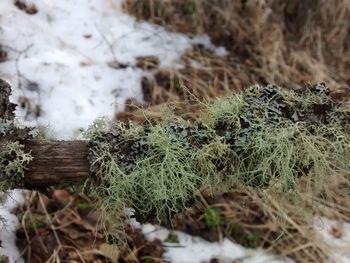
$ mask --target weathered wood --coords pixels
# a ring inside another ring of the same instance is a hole
[[[7,134],[0,135],[0,146],[10,141],[20,141],[25,144],[25,148],[26,152],[31,152],[33,159],[30,163],[28,169],[25,174],[24,182],[24,186],[28,188],[39,188],[59,184],[68,184],[74,182],[81,182],[88,178],[90,165],[87,160],[88,148],[87,143],[83,141],[56,141],[50,142],[46,141],[30,140],[28,133],[30,128],[20,129],[11,124],[10,129]],[[4,80],[0,79],[0,120],[13,120],[14,116],[15,104],[10,103],[9,97],[11,93],[11,86]]]
[[[89,177],[89,168],[90,166],[87,160],[88,149],[87,142],[81,141],[63,141],[43,142],[35,140],[28,140],[25,144],[26,151],[30,151],[33,158],[28,167],[28,169],[25,174],[25,180],[24,185],[28,188],[38,188],[47,186],[77,182],[82,182]]]

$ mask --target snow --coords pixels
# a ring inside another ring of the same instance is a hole
[[[226,238],[221,242],[209,242],[199,237],[195,237],[179,231],[172,231],[160,226],[149,224],[140,224],[135,219],[131,218],[129,222],[134,228],[140,228],[147,239],[151,241],[158,239],[163,242],[165,249],[164,260],[165,258],[168,262],[177,263],[197,263],[208,262],[212,259],[217,259],[223,263],[239,262],[244,263],[291,263],[294,261],[285,257],[279,257],[271,255],[261,249],[249,249],[234,243]],[[175,235],[177,238],[177,243],[167,241],[169,234]]]
[[[29,15],[15,7],[12,0],[0,0],[0,7],[1,12],[0,21],[0,31],[1,43],[9,53],[9,61],[0,64],[0,76],[8,80],[14,87],[12,100],[17,103],[25,97],[29,99],[32,109],[38,106],[41,113],[38,119],[28,114],[28,108],[17,110],[17,115],[28,124],[53,127],[53,136],[63,139],[77,137],[81,129],[85,129],[95,119],[102,116],[106,116],[112,119],[116,111],[123,111],[125,99],[133,98],[137,101],[142,101],[142,95],[139,81],[145,72],[135,67],[136,58],[140,56],[155,56],[159,58],[161,67],[180,67],[179,60],[180,56],[194,44],[201,44],[214,52],[224,54],[225,50],[214,46],[206,35],[192,39],[180,34],[166,32],[162,27],[145,23],[138,22],[132,17],[123,13],[120,0],[69,0],[51,1],[47,0],[25,1],[27,3],[35,3],[39,13],[33,15]],[[125,65],[123,68],[110,67],[112,63]]]
[[[24,203],[24,198],[23,191],[17,189],[12,191],[7,195],[5,197],[5,201],[0,206],[0,238],[1,242],[0,251],[0,255],[4,255],[8,257],[10,263],[13,262],[19,263],[24,262],[20,255],[15,243],[15,233],[17,226],[19,223],[17,217],[10,212],[14,209],[19,205]]]
[[[345,222],[341,222],[337,220],[329,219],[322,217],[315,221],[315,228],[318,232],[330,251],[331,255],[328,263],[346,263],[350,261],[350,223]]]

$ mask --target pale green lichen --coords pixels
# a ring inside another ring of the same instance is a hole
[[[109,210],[117,210],[125,207],[134,207],[143,217],[150,214],[161,215],[180,212],[188,205],[203,181],[196,173],[193,166],[196,152],[187,141],[171,129],[162,125],[149,126],[132,139],[124,136],[129,133],[124,131],[126,127],[120,126],[118,130],[94,140],[91,144],[90,152],[92,172],[97,175],[98,185],[93,188],[93,193],[103,198],[104,206]],[[90,131],[91,136],[96,138],[96,134]]]
[[[32,160],[32,156],[28,153],[24,152],[24,146],[17,142],[8,142],[0,146],[0,180],[1,178],[0,189],[5,190],[15,188],[19,188],[23,186],[24,178],[24,173],[28,164]]]
[[[147,123],[143,125],[132,124],[126,125],[120,124],[110,129],[101,120],[95,123],[86,133],[90,141],[90,155],[93,187],[89,191],[100,199],[107,211],[115,212],[127,207],[132,207],[143,217],[155,215],[159,218],[183,211],[187,206],[191,205],[200,189],[209,189],[213,193],[226,190],[238,184],[256,188],[258,192],[269,188],[280,189],[281,194],[293,193],[297,195],[297,187],[301,176],[306,179],[315,193],[323,191],[330,177],[339,174],[350,179],[350,166],[348,161],[350,157],[350,111],[330,99],[327,87],[322,83],[295,91],[287,91],[274,86],[254,86],[232,98],[208,106],[203,115],[202,122],[190,124],[184,121],[171,122],[171,117],[157,124]]]
[[[28,128],[18,128],[13,120],[8,120],[0,119],[0,190],[5,191],[9,189],[22,187],[24,180],[23,181],[25,171],[27,166],[32,159],[31,154],[24,151],[24,145],[20,144],[17,140],[24,140],[30,137],[32,130]]]
[[[0,119],[0,136],[4,136],[5,135],[11,130],[12,130],[13,125],[13,121],[6,120]]]

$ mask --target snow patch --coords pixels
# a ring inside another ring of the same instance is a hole
[[[323,217],[315,220],[315,228],[320,235],[325,244],[327,245],[331,254],[328,263],[345,263],[350,261],[350,249],[349,251],[350,245],[350,223],[329,219]]]
[[[270,255],[261,249],[247,249],[240,245],[234,243],[226,238],[221,242],[209,242],[199,237],[194,237],[179,231],[170,231],[162,227],[150,224],[146,224],[140,225],[142,232],[148,240],[153,240],[158,239],[162,241],[165,247],[164,259],[174,263],[197,263],[208,262],[214,258],[223,263],[236,262],[236,261],[244,263],[290,263],[295,262],[288,258]],[[178,243],[170,243],[166,241],[170,233],[177,235]]]
[[[138,22],[132,17],[122,12],[122,0],[73,0],[50,1],[46,0],[24,1],[35,5],[39,11],[31,16],[14,6],[13,0],[1,0],[0,33],[1,44],[8,52],[9,60],[0,64],[0,77],[5,78],[11,82],[14,90],[12,100],[25,106],[17,110],[17,116],[28,124],[54,127],[54,136],[61,138],[76,138],[80,130],[88,127],[96,118],[105,116],[113,120],[115,112],[123,110],[126,99],[131,98],[141,102],[143,98],[140,85],[141,79],[144,74],[142,70],[135,67],[137,56],[155,56],[159,58],[161,67],[181,67],[179,60],[182,54],[196,44],[201,44],[215,53],[216,49],[207,36],[198,37],[191,39],[182,34],[166,32],[162,27],[143,22]],[[119,68],[111,67],[111,63],[123,65]],[[222,52],[222,48],[217,51]]]
[[[199,237],[195,237],[179,231],[173,231],[160,226],[147,223],[148,224],[140,224],[133,216],[135,211],[129,207],[124,210],[125,215],[129,217],[128,224],[134,228],[141,230],[147,240],[154,241],[152,240],[159,239],[163,243],[165,250],[163,257],[169,262],[176,263],[197,263],[210,262],[211,259],[217,259],[222,263],[240,262],[243,263],[294,263],[292,259],[285,257],[280,257],[268,254],[267,252],[261,249],[249,249],[237,244],[226,238],[224,238],[222,242],[209,242]],[[170,234],[177,236],[177,242],[166,242]]]
[[[15,243],[15,232],[19,223],[16,216],[10,212],[19,205],[24,204],[24,194],[22,190],[16,189],[8,193],[5,197],[5,201],[0,206],[0,238],[1,242],[0,251],[0,255],[8,256],[9,262],[13,262],[20,263],[24,262],[17,247]]]

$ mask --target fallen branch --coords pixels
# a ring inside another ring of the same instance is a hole
[[[276,177],[282,177],[283,189],[296,188],[298,172],[308,173],[316,162],[316,168],[327,171],[334,166],[333,161],[346,173],[348,168],[341,156],[334,158],[332,150],[337,148],[339,152],[348,150],[348,134],[349,112],[332,102],[328,89],[322,84],[310,87],[291,93],[272,86],[264,87],[253,87],[237,97],[211,106],[203,123],[185,124],[168,123],[152,126],[126,126],[108,130],[103,125],[89,135],[89,141],[44,141],[34,140],[30,135],[30,129],[19,129],[13,123],[13,113],[14,105],[9,102],[10,88],[7,82],[0,81],[0,149],[0,182],[3,190],[15,187],[40,188],[54,185],[82,182],[89,178],[90,172],[94,175],[94,180],[97,186],[116,187],[106,192],[121,192],[127,196],[135,194],[127,192],[139,183],[139,178],[147,178],[152,184],[141,188],[148,189],[159,176],[165,180],[170,180],[168,188],[186,182],[185,177],[188,176],[188,184],[180,189],[191,189],[190,194],[204,183],[208,183],[203,178],[215,179],[220,172],[224,178],[231,178],[234,173],[235,178],[250,186],[265,187]],[[312,142],[315,150],[310,153],[308,146]],[[281,158],[266,158],[267,153]],[[345,141],[333,140],[344,136]],[[114,178],[113,185],[107,181]],[[285,163],[292,163],[287,168]],[[251,159],[252,153],[257,156]],[[324,154],[324,149],[330,151]]]

